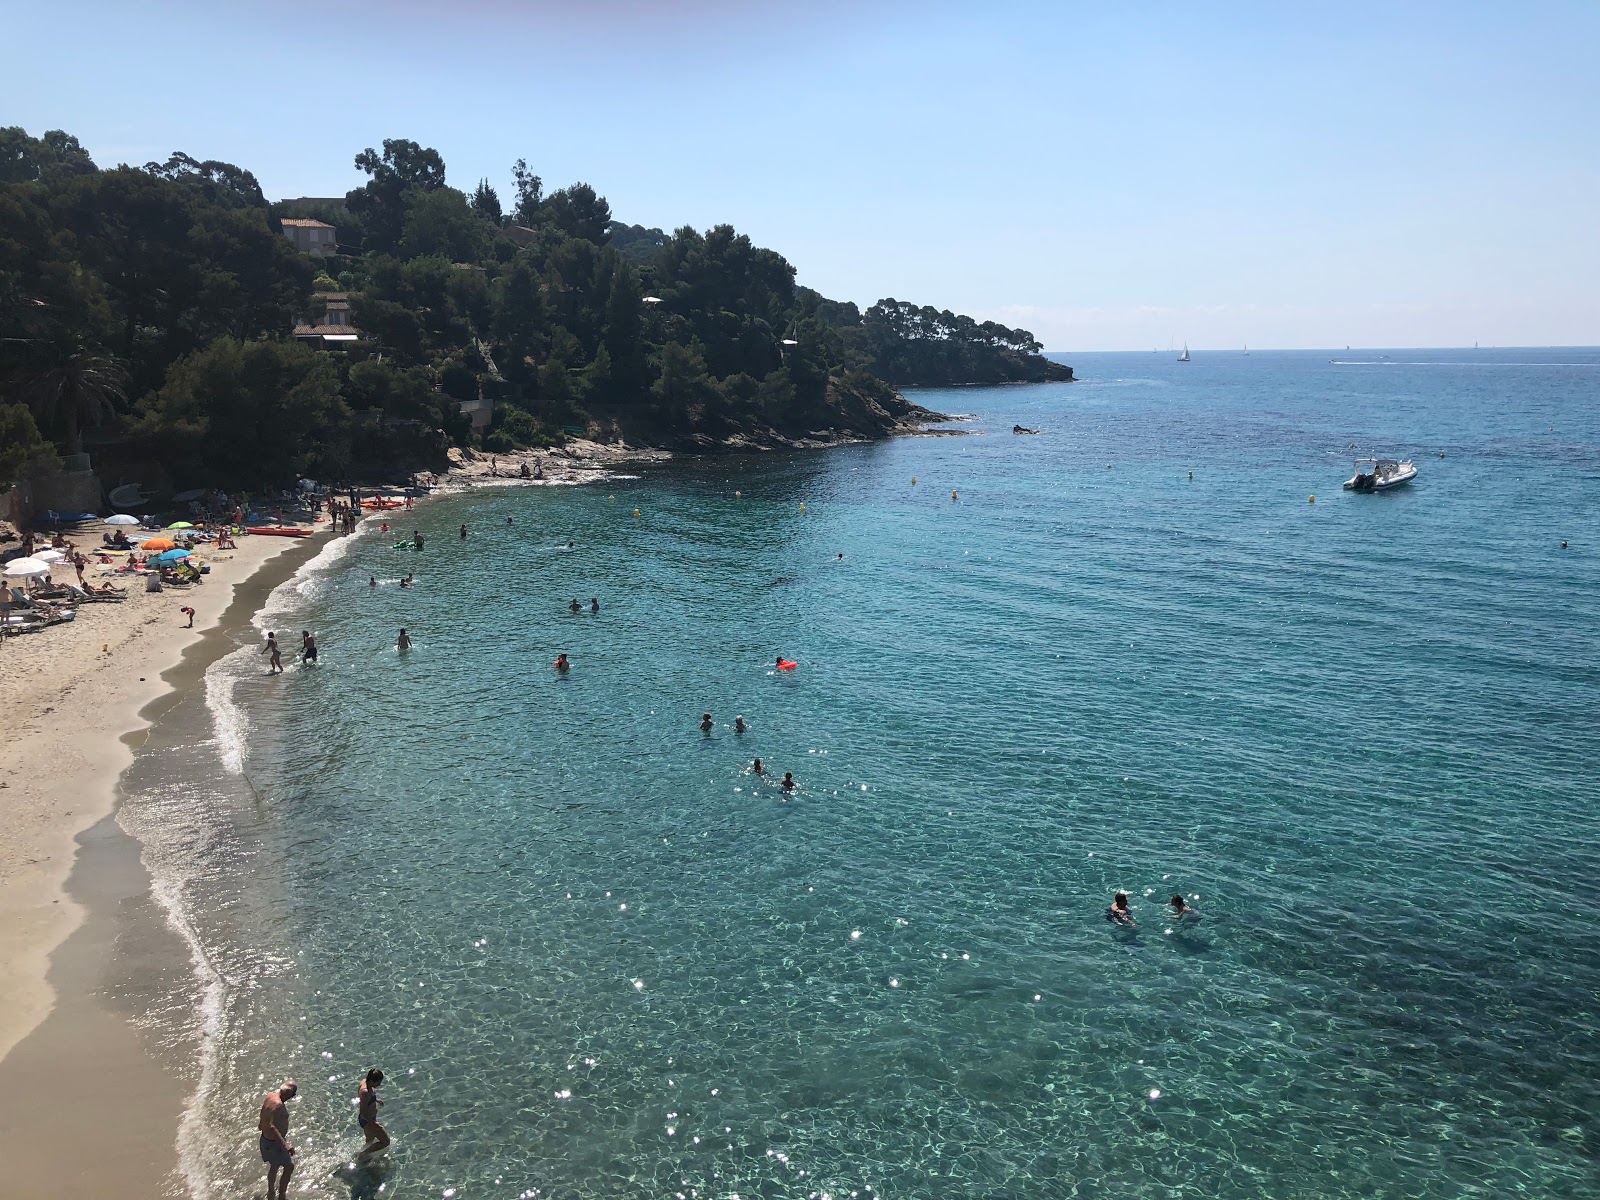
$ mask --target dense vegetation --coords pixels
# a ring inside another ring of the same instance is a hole
[[[886,299],[863,312],[797,285],[791,264],[728,226],[667,232],[615,222],[605,199],[583,182],[552,192],[519,159],[505,200],[484,180],[469,193],[450,187],[437,151],[397,139],[355,157],[368,180],[341,200],[269,204],[250,171],[177,153],[163,163],[100,170],[74,138],[56,130],[36,139],[15,128],[0,130],[0,481],[41,450],[77,454],[91,429],[97,458],[128,471],[158,469],[185,483],[279,484],[304,473],[328,479],[437,464],[451,443],[500,450],[558,442],[566,430],[676,446],[758,445],[793,439],[883,435],[915,411],[890,385],[1067,378],[1027,332]],[[293,340],[297,320],[316,324],[327,292],[346,293],[360,341],[332,351]],[[296,251],[279,224],[286,217],[313,217],[338,227],[338,254],[320,259]],[[493,400],[494,424],[475,435],[461,402]]]

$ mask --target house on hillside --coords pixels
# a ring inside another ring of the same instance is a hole
[[[361,340],[359,331],[352,325],[348,292],[314,292],[311,298],[310,310],[297,321],[292,334],[296,340],[324,348],[348,348]]]
[[[281,218],[282,233],[302,252],[323,257],[334,255],[338,251],[336,227],[320,220],[305,218]]]

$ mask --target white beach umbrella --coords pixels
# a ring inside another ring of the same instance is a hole
[[[58,563],[66,559],[66,552],[52,548],[37,552],[33,557],[42,562],[51,564]]]
[[[22,557],[6,562],[0,572],[9,577],[16,578],[22,578],[42,576],[50,573],[52,567],[50,563],[42,561],[35,557]]]
[[[140,522],[138,518],[134,516],[126,514],[117,514],[106,519],[106,524],[124,526],[129,526],[138,525]]]

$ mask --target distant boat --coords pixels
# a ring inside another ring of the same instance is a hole
[[[1411,460],[1370,459],[1357,461],[1353,477],[1342,485],[1344,490],[1363,492],[1381,491],[1408,483],[1417,476],[1417,469]],[[1365,463],[1369,469],[1362,470]]]
[[[1247,344],[1245,344],[1243,350],[1243,356],[1249,356],[1249,352]]]
[[[1191,361],[1190,354],[1187,345],[1185,344],[1182,352],[1177,361],[1182,362],[1187,362]]]

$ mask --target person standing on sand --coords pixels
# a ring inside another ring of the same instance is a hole
[[[298,1088],[294,1080],[288,1078],[275,1090],[266,1094],[259,1118],[261,1160],[268,1165],[266,1200],[273,1200],[276,1188],[276,1200],[285,1200],[290,1178],[293,1172],[295,1147],[287,1140],[289,1117],[286,1103],[297,1095]]]
[[[189,606],[182,606],[179,611],[187,616],[188,620],[185,628],[192,628],[195,614],[195,610]]]
[[[282,673],[281,652],[275,636],[275,632],[269,631],[267,643],[262,652],[270,654],[269,665],[269,674]]]
[[[358,1088],[358,1125],[366,1139],[366,1144],[357,1157],[358,1164],[363,1164],[373,1155],[387,1148],[391,1143],[390,1137],[378,1120],[378,1109],[385,1102],[376,1096],[376,1089],[384,1080],[382,1069],[372,1068]]]
[[[14,596],[9,584],[0,579],[0,638],[10,637],[10,617]]]

